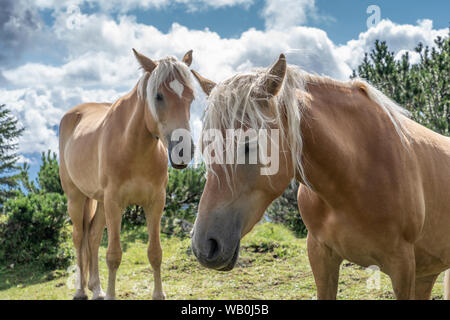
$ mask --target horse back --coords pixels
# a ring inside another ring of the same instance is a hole
[[[85,103],[76,106],[67,112],[66,113],[61,120],[59,129],[60,131],[60,137],[65,137],[69,136],[74,133],[75,129],[81,124],[82,127],[87,128],[91,130],[95,130],[100,124],[101,120],[103,120],[111,105],[111,103]]]

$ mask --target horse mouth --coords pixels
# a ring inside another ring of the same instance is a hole
[[[229,262],[226,265],[222,267],[217,269],[219,271],[224,271],[222,272],[231,271],[235,266],[239,255],[240,241],[239,241],[237,245],[233,255]]]

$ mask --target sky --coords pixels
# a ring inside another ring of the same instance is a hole
[[[288,63],[297,65],[309,72],[346,81],[377,39],[386,41],[390,49],[399,57],[405,52],[411,52],[412,62],[418,62],[418,56],[413,51],[419,42],[432,47],[437,36],[448,36],[450,1],[444,0],[413,1],[399,0],[341,0],[337,1],[319,0],[98,0],[0,0],[0,103],[8,106],[25,130],[19,142],[20,162],[29,162],[34,176],[40,165],[40,153],[47,150],[58,151],[58,123],[67,110],[82,102],[113,102],[133,88],[142,74],[131,52],[132,47],[155,60],[171,54],[181,59],[188,50],[193,49],[193,68],[204,76],[218,82],[227,78],[235,73],[271,65],[282,52],[286,54]],[[205,103],[203,94],[197,84],[197,98],[192,106],[191,125],[194,137],[198,137],[201,126],[200,120]]]

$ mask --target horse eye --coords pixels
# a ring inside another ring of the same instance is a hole
[[[157,92],[156,99],[158,101],[162,101],[163,99],[163,98],[162,94],[158,93]]]

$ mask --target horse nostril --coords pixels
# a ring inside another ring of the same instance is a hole
[[[210,239],[208,240],[209,246],[209,251],[207,257],[208,260],[214,260],[214,258],[218,255],[219,251],[219,247],[218,242],[214,239]]]

